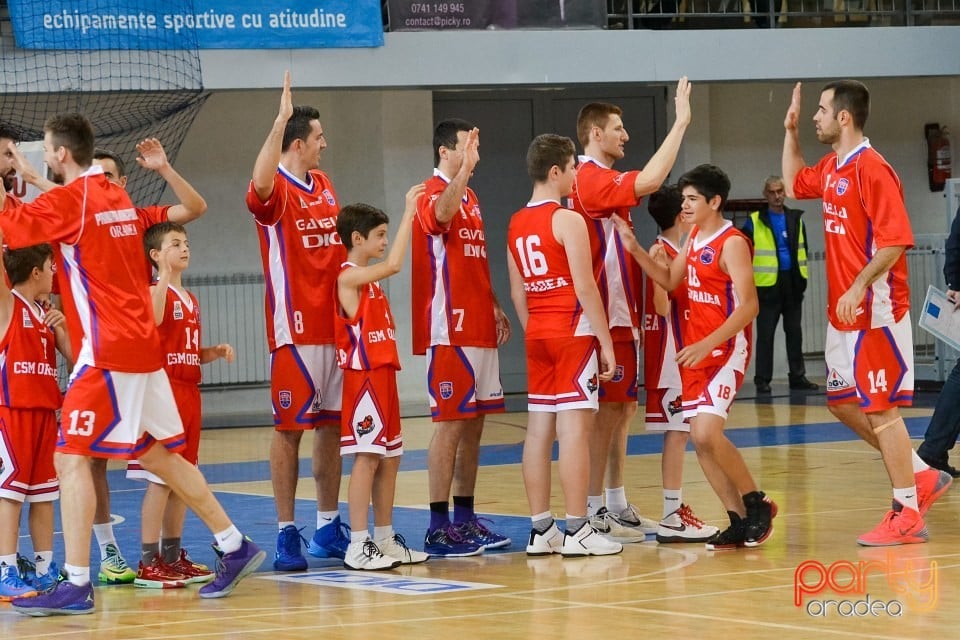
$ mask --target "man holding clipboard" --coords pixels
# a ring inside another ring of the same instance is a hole
[[[936,404],[934,413],[926,431],[923,442],[918,449],[918,455],[931,467],[945,471],[955,478],[960,476],[960,471],[948,463],[948,452],[955,444],[960,434],[960,360],[958,360],[945,382]],[[945,247],[944,275],[947,289],[946,295],[949,313],[956,313],[960,305],[960,208],[958,208]],[[929,313],[926,304],[922,315]]]

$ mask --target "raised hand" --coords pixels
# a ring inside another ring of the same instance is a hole
[[[472,174],[474,169],[479,161],[479,128],[475,128],[468,132],[463,151],[463,168]]]
[[[801,89],[802,83],[797,82],[793,90],[792,95],[791,102],[786,114],[784,122],[784,126],[786,130],[796,130],[798,126],[802,98]]]
[[[689,124],[692,118],[692,112],[690,102],[690,98],[692,86],[687,77],[684,76],[679,79],[677,86],[675,99],[676,121],[684,125]]]
[[[277,120],[286,123],[293,114],[293,107],[291,87],[291,75],[288,69],[284,74],[283,85]]]
[[[140,155],[136,159],[137,163],[142,167],[146,169],[158,172],[170,165],[164,149],[159,140],[155,138],[147,138],[135,146]]]

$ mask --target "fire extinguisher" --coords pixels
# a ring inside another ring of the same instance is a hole
[[[948,138],[949,132],[946,127],[941,128],[938,123],[925,124],[925,131],[928,149],[928,170],[929,186],[931,191],[943,191],[947,180],[951,177],[951,171],[952,167],[950,143]]]

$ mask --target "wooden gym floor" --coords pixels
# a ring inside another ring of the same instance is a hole
[[[875,525],[889,506],[890,489],[879,455],[830,418],[822,393],[792,397],[784,393],[761,402],[741,395],[727,425],[760,485],[781,507],[772,538],[756,549],[709,553],[700,545],[658,545],[654,540],[626,546],[622,555],[588,559],[528,558],[523,553],[529,522],[518,462],[527,414],[510,413],[487,420],[476,506],[514,539],[511,549],[474,558],[439,560],[374,575],[347,571],[333,561],[311,559],[307,573],[275,574],[270,567],[276,532],[267,458],[271,428],[205,431],[201,455],[203,470],[239,527],[269,552],[268,561],[229,598],[207,602],[196,597],[196,587],[159,592],[127,586],[98,588],[95,615],[38,619],[26,618],[0,603],[0,637],[21,640],[47,638],[112,640],[117,639],[235,638],[273,640],[289,638],[448,638],[457,636],[511,640],[517,638],[659,637],[664,638],[923,638],[952,636],[960,597],[959,500],[955,488],[945,494],[927,515],[930,543],[868,550],[855,544],[856,537]],[[425,452],[432,428],[427,418],[404,420],[405,453],[397,489],[396,529],[418,548],[428,521]],[[639,416],[632,427],[626,471],[628,497],[645,515],[660,518],[660,436],[644,434]],[[137,562],[140,487],[115,470],[110,475],[118,539],[129,561]],[[702,476],[693,453],[686,453],[684,499],[706,521],[725,527],[725,513]],[[315,528],[308,459],[302,461],[297,521],[308,538]],[[183,539],[197,561],[213,563],[207,531],[191,516]],[[922,436],[935,395],[920,396],[917,406],[905,412],[915,445]],[[553,508],[562,515],[559,484],[555,477]],[[29,549],[29,539],[22,530],[21,549]]]

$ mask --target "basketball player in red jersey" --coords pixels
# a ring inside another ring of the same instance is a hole
[[[589,464],[589,434],[594,425],[600,381],[612,379],[616,366],[612,342],[591,265],[586,225],[579,215],[562,207],[561,199],[569,195],[576,173],[572,140],[551,133],[534,138],[527,151],[527,169],[534,186],[529,203],[511,218],[508,230],[508,266],[512,298],[525,333],[528,385],[528,424],[524,444],[522,469],[531,515],[532,527],[527,546],[527,555],[540,556],[558,553],[568,557],[621,553],[623,544],[604,538],[589,521],[586,510]],[[561,533],[550,512],[551,453],[554,440],[559,440],[559,469],[566,513],[565,532]]]
[[[798,124],[801,105],[801,84],[796,84],[786,116],[782,166],[787,196],[799,199],[822,198],[828,290],[826,353],[828,409],[842,422],[880,452],[893,486],[894,503],[879,525],[857,538],[860,545],[879,546],[926,542],[929,536],[922,516],[949,487],[953,477],[926,465],[914,450],[898,407],[912,405],[914,377],[912,327],[910,321],[906,250],[915,244],[900,181],[894,170],[871,145],[863,130],[870,111],[869,90],[855,79],[830,82],[822,90],[814,119],[818,140],[834,149],[813,166],[806,166],[799,144]]]
[[[706,541],[707,550],[719,550],[758,546],[770,536],[777,507],[757,486],[740,453],[723,431],[729,409],[742,382],[750,354],[751,324],[759,309],[753,277],[752,258],[748,240],[721,214],[730,190],[730,180],[723,171],[712,165],[700,165],[682,176],[678,182],[683,198],[683,211],[694,226],[678,257],[666,267],[656,262],[639,245],[629,226],[622,220],[616,223],[624,246],[655,281],[670,292],[685,280],[690,315],[682,330],[683,347],[675,357],[681,371],[683,414],[690,422],[690,434],[705,475],[727,511],[731,525]]]
[[[174,453],[183,447],[183,431],[166,374],[148,291],[142,281],[142,233],[135,210],[124,190],[106,180],[100,167],[92,167],[94,140],[92,124],[79,113],[51,117],[45,124],[44,151],[46,163],[65,186],[40,195],[35,202],[9,209],[0,218],[0,226],[10,247],[23,247],[44,238],[59,243],[62,266],[58,274],[76,364],[62,409],[61,436],[55,461],[62,492],[61,506],[66,555],[67,580],[39,597],[13,600],[14,608],[29,615],[91,614],[95,607],[89,567],[90,531],[96,506],[89,457],[139,457],[142,465],[165,481],[214,532],[222,556],[215,580],[199,590],[202,598],[226,597],[243,578],[262,564],[265,554],[239,532],[211,492],[199,470]],[[1,209],[6,196],[0,194]]]
[[[340,205],[329,177],[317,167],[327,144],[316,108],[293,105],[289,71],[284,76],[279,112],[256,160],[245,201],[256,222],[266,288],[266,326],[271,359],[271,392],[275,429],[270,452],[271,476],[278,519],[278,539],[273,568],[283,571],[303,570],[308,566],[301,549],[301,535],[295,524],[295,497],[299,471],[299,447],[304,432],[313,432],[312,465],[317,498],[316,513],[317,528],[307,547],[312,556],[343,558],[349,539],[338,512],[341,463],[339,452],[339,428],[343,376],[337,365],[334,341],[334,315],[331,308],[338,269],[347,255],[335,228]]]
[[[614,163],[624,157],[624,146],[629,139],[619,106],[605,103],[592,103],[584,106],[578,115],[577,135],[585,153],[579,159],[574,190],[570,198],[571,208],[585,217],[590,235],[593,265],[617,353],[618,369],[613,379],[601,385],[599,410],[596,427],[591,434],[591,466],[588,511],[596,527],[612,539],[622,542],[639,542],[657,531],[657,521],[642,516],[627,499],[624,484],[624,470],[628,429],[637,409],[638,359],[641,293],[642,284],[633,261],[627,260],[614,227],[614,218],[622,218],[632,225],[630,209],[638,205],[643,197],[659,188],[673,167],[685,131],[691,120],[690,84],[684,76],[678,82],[675,95],[676,119],[660,147],[641,170],[622,171],[613,169]]]

